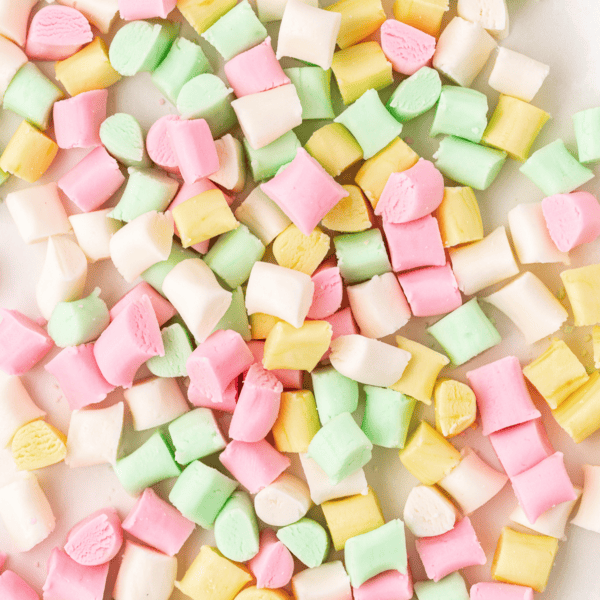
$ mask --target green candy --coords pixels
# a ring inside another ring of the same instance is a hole
[[[440,77],[436,70],[428,67],[423,67],[415,73],[400,83],[390,98],[386,106],[389,112],[401,123],[407,122],[423,114],[432,108],[438,100],[442,87]]]
[[[380,229],[370,229],[363,232],[348,234],[337,236],[333,238],[340,273],[347,283],[357,283],[365,281],[376,275],[380,275],[392,270]]]
[[[244,292],[240,286],[232,291],[232,300],[224,316],[222,317],[213,331],[222,330],[232,330],[238,332],[245,341],[251,341],[251,335],[250,327],[245,305]]]
[[[59,302],[54,309],[47,326],[48,333],[57,346],[64,348],[70,346],[77,346],[97,339],[110,322],[109,312],[106,304],[100,297],[101,288],[95,288],[93,292],[86,298],[69,302]]]
[[[366,397],[365,411],[361,427],[364,433],[373,444],[387,448],[395,448],[402,449],[405,443],[412,415],[416,404],[416,400],[399,392],[390,389],[370,386],[364,386]]]
[[[43,131],[47,128],[54,103],[63,97],[63,92],[32,63],[28,61],[16,74],[11,81],[4,95],[3,106],[19,115]]]
[[[236,481],[232,480],[215,469],[209,467],[197,460],[188,465],[178,478],[169,495],[169,501],[187,518],[207,529],[211,528],[218,514],[238,485]]]
[[[295,87],[302,107],[302,120],[321,119],[333,119],[335,115],[331,99],[331,70],[325,70],[317,66],[309,67],[295,67],[284,69],[285,73]]]
[[[252,174],[253,178],[256,182],[269,179],[275,176],[281,167],[288,164],[295,158],[297,151],[302,145],[294,131],[289,131],[278,139],[264,147],[257,150],[252,148],[248,141],[244,138],[243,143]]]
[[[433,156],[436,160],[436,167],[447,177],[466,186],[479,190],[486,190],[496,178],[505,162],[507,156],[505,152],[479,145],[450,135],[441,141],[437,153]]]
[[[247,0],[243,0],[200,35],[217,50],[223,57],[226,62],[244,51],[254,47],[267,38],[268,32],[258,18]]]
[[[144,133],[138,121],[131,115],[124,113],[117,113],[107,118],[102,124],[100,128],[100,138],[107,151],[126,166],[142,168],[148,166],[150,162],[146,152],[145,146]]]
[[[579,162],[587,164],[600,162],[600,107],[577,112],[573,116],[573,120],[578,149]]]
[[[165,356],[153,356],[145,363],[149,370],[155,376],[167,378],[187,376],[186,361],[193,351],[193,347],[190,334],[185,327],[178,323],[175,323],[161,330],[161,335],[165,351]]]
[[[185,38],[178,38],[173,44],[165,58],[152,74],[151,78],[154,84],[172,104],[176,104],[179,93],[185,84],[196,76],[206,73],[213,73],[212,67],[201,47],[197,44]]]
[[[359,386],[357,382],[344,376],[330,366],[321,369],[315,370],[311,373],[312,384],[318,412],[321,425],[325,425],[332,419],[338,415],[345,412],[352,413],[357,410],[359,397]]]
[[[568,150],[562,140],[558,139],[532,154],[519,170],[543,191],[546,196],[571,192],[586,183],[594,177],[594,173],[576,160]]]
[[[486,95],[478,91],[467,88],[456,86],[444,85],[442,89],[431,130],[430,135],[434,137],[441,134],[453,135],[476,143],[480,142],[487,125],[487,119],[488,103]]]
[[[365,160],[369,159],[392,142],[402,132],[402,126],[386,109],[380,99],[376,90],[370,89],[337,117],[333,121],[343,124],[357,140],[363,151]]]
[[[243,491],[235,491],[227,501],[219,513],[214,524],[214,532],[217,549],[228,559],[238,562],[244,562],[253,558],[259,552],[259,528],[252,501],[249,495]]]
[[[277,537],[288,549],[295,557],[308,567],[312,568],[320,566],[328,556],[330,548],[330,542],[329,537],[326,531],[320,524],[313,520],[308,518],[303,518],[295,523],[282,528],[277,531]]]
[[[114,469],[118,478],[126,491],[133,496],[138,495],[146,488],[166,479],[180,475],[181,470],[173,458],[173,452],[165,436],[160,431],[156,431],[142,446],[126,457],[117,461]]]
[[[0,185],[4,184],[8,179],[10,176],[10,174],[0,169]]]
[[[464,580],[459,572],[455,572],[436,582],[432,581],[419,581],[414,584],[414,590],[418,600],[469,600],[469,593]]]
[[[156,289],[159,293],[163,294],[162,285],[166,277],[175,266],[181,262],[190,258],[198,258],[198,254],[194,251],[189,249],[183,249],[179,242],[173,241],[171,252],[168,259],[157,263],[145,271],[141,275],[142,279]]]
[[[447,315],[426,330],[440,343],[451,360],[453,364],[457,366],[465,363],[469,360],[501,342],[501,336],[480,308],[476,297]]]
[[[407,557],[404,524],[400,519],[395,519],[376,529],[349,539],[345,546],[345,564],[351,583],[354,588],[358,587],[368,580],[383,572],[390,570],[395,570],[403,573],[407,573]]]

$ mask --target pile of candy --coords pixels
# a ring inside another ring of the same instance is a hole
[[[175,587],[192,600],[315,600],[411,600],[507,600],[530,600],[545,588],[570,515],[581,498],[573,524],[600,533],[600,466],[584,465],[584,489],[572,485],[561,453],[552,447],[526,382],[547,402],[557,423],[578,443],[600,429],[600,372],[589,372],[565,341],[555,338],[538,358],[524,367],[512,355],[467,371],[468,384],[443,376],[500,343],[501,336],[474,294],[512,279],[482,299],[508,316],[530,345],[556,333],[568,319],[568,311],[538,277],[520,265],[570,262],[569,251],[600,236],[600,203],[581,187],[595,175],[587,166],[600,162],[600,107],[574,115],[578,161],[560,139],[530,153],[549,115],[531,103],[550,70],[545,64],[497,45],[509,33],[506,0],[458,0],[457,13],[442,27],[449,0],[396,0],[392,19],[377,0],[343,0],[321,9],[317,0],[256,0],[257,11],[245,0],[61,0],[31,13],[35,0],[0,0],[0,101],[24,119],[0,156],[0,182],[12,176],[33,184],[46,173],[60,149],[93,149],[58,181],[12,191],[4,204],[25,244],[48,242],[36,293],[41,320],[8,308],[0,308],[0,448],[9,447],[17,476],[0,488],[0,516],[19,553],[31,550],[55,530],[54,512],[33,471],[64,461],[71,469],[109,463],[122,487],[137,501],[125,519],[109,506],[78,522],[48,559],[43,600],[103,600],[110,568],[115,570],[114,600],[169,600]],[[476,194],[492,185],[508,158],[522,162],[521,170],[547,197],[540,203],[519,204],[507,214],[512,246],[504,226],[485,234]],[[402,517],[386,521],[364,471],[375,446],[398,450],[402,466],[421,482],[409,494]],[[458,570],[487,561],[469,516],[496,496],[509,480],[519,504],[498,540],[489,581],[468,586]],[[179,114],[162,117],[146,132],[129,113],[107,115],[108,87],[144,71]],[[576,327],[594,325],[594,359],[600,368],[600,264],[563,270],[561,276]],[[44,359],[72,412],[67,436],[52,425],[20,378]],[[89,265],[108,258],[132,289],[109,310],[98,287],[84,298]],[[434,109],[431,137],[443,136],[433,162],[420,157],[400,136],[404,124]],[[478,419],[504,470],[498,472],[469,447],[459,451],[447,440],[473,427]],[[225,61],[222,79],[199,44],[179,35],[179,24],[167,18],[174,8]],[[0,600],[39,600],[38,594],[14,571],[0,573]],[[197,527],[214,530],[215,547],[203,545],[193,562],[178,571],[178,553]],[[400,335],[383,341],[417,317],[437,318],[426,328],[438,345],[432,347]],[[501,95],[489,121],[487,95],[468,88],[495,51],[489,85]],[[121,448],[126,406],[134,431],[153,431],[147,441],[125,456]],[[412,583],[404,526],[412,532],[428,580]],[[411,422],[416,405],[434,401],[435,424]],[[323,120],[303,148],[294,129],[307,120]],[[56,85],[38,69],[35,61],[55,61]],[[124,21],[108,45],[93,29],[107,35],[118,12]],[[330,90],[332,73],[346,108],[336,112]],[[385,105],[377,92],[395,84],[393,72],[404,76]],[[299,454],[305,480],[290,473],[290,454]],[[275,52],[264,23],[281,21]],[[173,485],[164,499],[152,487],[171,478]],[[302,65],[283,69],[279,60],[285,57]],[[246,162],[254,184],[246,196]],[[327,561],[332,546],[345,560]],[[355,172],[351,186],[335,179]],[[121,387],[125,403],[110,394]],[[52,119],[55,139],[44,133]],[[218,453],[219,469],[206,463]]]

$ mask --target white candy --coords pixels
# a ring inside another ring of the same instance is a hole
[[[352,600],[352,592],[349,578],[341,561],[334,561],[323,564],[318,567],[306,569],[296,574],[292,579],[292,587],[295,600]]]
[[[395,273],[385,273],[374,277],[366,282],[356,285],[347,287],[348,296],[353,315],[360,329],[362,335],[371,338],[382,338],[395,332],[406,324],[412,315]]]
[[[433,66],[450,79],[462,86],[469,87],[475,78],[483,68],[491,53],[497,45],[495,41],[479,23],[474,23],[465,20],[460,17],[455,17],[442,32],[438,41],[433,59]]]
[[[168,600],[173,592],[177,571],[177,557],[171,557],[152,549],[126,540],[125,549],[119,569],[112,596],[116,600]]]
[[[260,239],[266,247],[283,231],[291,224],[291,221],[283,211],[257,186],[247,197],[235,211],[235,216],[238,221],[247,226],[250,231]]]
[[[107,216],[113,209],[109,208],[102,210],[74,215],[70,216],[69,219],[78,243],[90,263],[110,258],[110,241],[113,235],[122,227],[123,223]]]
[[[443,534],[453,529],[456,520],[457,512],[453,504],[440,492],[435,487],[420,485],[413,488],[409,494],[404,507],[403,518],[405,524],[416,537],[431,537]]]
[[[139,431],[156,427],[172,421],[190,409],[175,378],[150,377],[150,378],[137,382],[130,388],[124,391],[124,396],[132,415],[134,430]]]
[[[0,105],[2,102],[4,94],[8,86],[18,71],[28,60],[24,52],[16,45],[11,41],[0,35]]]
[[[519,270],[509,243],[505,227],[501,226],[481,240],[465,246],[449,249],[453,272],[457,280],[459,288],[465,295],[471,295],[487,287],[518,274]]]
[[[261,313],[280,318],[297,328],[301,327],[307,315],[313,300],[314,284],[309,276],[301,272],[265,262],[256,262],[251,271],[246,292],[245,302],[248,315]]]
[[[9,376],[0,371],[0,448],[6,447],[11,441],[13,436],[18,429],[24,425],[34,420],[44,417],[46,413],[39,408],[35,404],[24,387],[19,377],[15,376]]]
[[[81,12],[84,16],[104,34],[108,33],[115,18],[119,7],[118,0],[57,0],[58,3],[75,8]],[[54,0],[46,0],[46,2],[51,2]]]
[[[271,484],[258,492],[254,499],[255,514],[266,524],[281,527],[286,526],[296,522],[306,515],[311,505],[310,490],[306,483],[300,479],[288,473],[284,473]]]
[[[252,148],[259,149],[269,144],[302,123],[302,107],[294,84],[288,84],[263,92],[247,95],[235,100],[231,103],[243,132]]]
[[[28,21],[32,7],[37,3],[37,0],[0,0],[0,35],[11,40],[20,46],[24,46],[26,40]]]
[[[231,190],[235,192],[240,192],[244,189],[246,178],[244,153],[241,142],[235,138],[231,134],[227,134],[223,137],[215,141],[220,167],[218,171],[209,176],[209,179],[227,190]]]
[[[566,320],[568,316],[567,311],[545,285],[532,273],[526,272],[497,292],[482,299],[493,305],[505,314],[521,331],[525,337],[527,344],[532,344],[557,331]]]
[[[319,505],[327,501],[360,494],[365,496],[368,492],[368,486],[363,469],[360,469],[344,479],[336,485],[332,484],[328,476],[315,461],[306,455],[301,453],[299,455],[304,474],[310,490],[310,496],[315,505]]]
[[[465,515],[470,514],[485,504],[501,491],[508,480],[506,475],[494,469],[484,461],[473,451],[468,447],[461,451],[462,459],[460,463],[445,477],[437,484],[455,500]]]
[[[107,408],[97,409],[74,410],[71,415],[67,439],[67,455],[64,462],[71,468],[91,466],[99,464],[115,464],[123,426],[124,414],[124,406],[123,401]]]
[[[331,348],[330,362],[338,372],[360,383],[382,387],[387,387],[392,385],[400,379],[411,357],[411,353],[388,344],[359,335],[345,335],[332,341]]]
[[[569,266],[570,260],[568,253],[559,251],[551,238],[543,215],[541,203],[532,203],[528,204],[520,204],[508,212],[508,220],[512,239],[518,259],[523,264],[561,262]]]
[[[508,36],[509,26],[509,18],[506,0],[458,0],[457,9],[458,15],[465,20],[478,23],[496,38],[503,39]]]
[[[71,233],[71,227],[65,210],[59,196],[57,184],[53,182],[45,185],[28,188],[8,194],[6,198],[6,204],[9,211],[23,240],[28,244],[42,241],[51,236]]]
[[[531,101],[540,89],[550,70],[549,66],[529,57],[504,47],[499,47],[495,63],[489,78],[489,86],[503,94],[518,98],[527,102]]]
[[[575,500],[564,502],[553,507],[541,515],[533,524],[529,522],[519,504],[510,515],[510,520],[536,532],[562,540],[566,540],[565,530],[567,523],[569,517],[582,492],[581,488],[573,486],[577,496]]]
[[[198,343],[204,342],[212,332],[231,304],[232,293],[225,290],[220,286],[213,272],[201,259],[187,259],[175,266],[165,278],[163,284],[163,293],[176,309]]]
[[[572,524],[594,532],[600,533],[600,466],[588,465],[583,465],[584,477],[584,483],[582,499],[578,512],[571,522]]]
[[[276,21],[280,21],[282,19],[285,9],[288,0],[256,0],[258,15],[260,21],[264,23]],[[318,0],[301,0],[313,7],[318,7],[319,4]]]
[[[87,275],[87,260],[83,252],[75,242],[65,236],[49,237],[44,265],[36,289],[37,304],[44,318],[48,321],[55,307],[59,302],[70,301],[80,298],[83,292]]]
[[[341,13],[325,10],[312,6],[300,0],[288,0],[284,12],[280,27],[276,57],[279,61],[283,57],[290,57],[317,65],[326,70],[331,68],[332,60],[342,19]]]
[[[55,518],[49,503],[35,476],[28,472],[18,479],[0,488],[0,517],[3,521],[6,529],[15,543],[18,552],[25,552],[31,549],[44,540],[51,534],[55,527]]]
[[[160,213],[152,211],[141,215],[128,223],[113,235],[109,244],[111,258],[117,269],[127,282],[132,282],[144,271],[158,262],[166,260],[170,255],[174,231],[174,223],[170,213]]]

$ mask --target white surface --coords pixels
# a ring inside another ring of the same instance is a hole
[[[535,144],[536,149],[562,135],[570,150],[576,150],[571,113],[600,105],[600,46],[598,39],[600,4],[595,0],[509,0],[512,33],[502,44],[552,66],[550,74],[533,103],[553,115]],[[30,553],[18,554],[4,529],[0,526],[0,549],[9,552],[7,567],[16,571],[40,591],[46,574],[46,563],[52,548],[65,542],[67,532],[76,522],[104,506],[115,505],[123,518],[135,502],[124,492],[108,464],[73,470],[61,463],[36,473],[57,517],[57,530]],[[0,205],[0,305],[39,317],[35,301],[35,285],[42,268],[46,244],[24,245],[4,205]],[[544,600],[590,600],[600,597],[600,579],[596,576],[600,554],[600,535],[571,525],[567,527],[568,542],[562,542],[546,593],[535,596]],[[507,221],[506,212],[521,202],[539,202],[544,196],[518,169],[519,164],[508,160],[499,178],[488,191],[475,193],[481,205],[486,234]],[[401,465],[396,451],[375,447],[372,460],[365,468],[367,479],[380,497],[384,517],[388,520],[400,516],[409,490],[418,483]],[[111,89],[108,112],[131,112],[147,130],[156,118],[175,111],[152,85],[147,72],[122,81]],[[516,500],[508,484],[496,498],[470,516],[489,561],[485,566],[464,569],[467,582],[489,581],[491,561],[502,525],[507,525]],[[536,394],[533,399],[542,413],[551,440],[556,449],[564,452],[568,470],[575,485],[583,485],[582,463],[600,464],[600,432],[577,445],[558,427],[542,399]],[[466,371],[513,352],[525,363],[538,356],[547,346],[546,340],[526,347],[518,330],[499,312],[483,303],[484,310],[493,317],[505,341],[455,372],[462,381]],[[23,377],[24,384],[37,404],[49,413],[49,422],[67,432],[70,410],[53,378],[39,367]],[[91,265],[85,294],[100,286],[103,298],[111,307],[126,287],[109,260]],[[432,118],[431,112],[404,127],[403,137],[414,138],[413,149],[430,159],[438,144],[427,137]],[[500,468],[488,441],[481,437],[481,429],[469,431],[451,441],[458,447],[470,446],[495,468]],[[177,574],[181,577],[203,542],[212,542],[212,533],[197,529],[180,554]],[[572,345],[586,366],[592,365],[591,341],[584,341],[590,327],[559,335]],[[83,157],[87,151],[63,151],[40,184],[55,180]],[[529,267],[554,293],[560,290],[559,265]],[[574,266],[600,261],[600,242],[577,248],[571,255]],[[5,111],[0,122],[0,147],[4,146],[21,120]],[[418,319],[402,328],[402,335],[423,341],[424,326],[436,319]],[[486,85],[493,61],[489,61],[473,86],[487,93],[493,108],[498,95]],[[410,562],[416,581],[425,577],[409,533]],[[124,439],[122,451],[127,454],[149,435],[129,432]],[[314,121],[300,131],[303,144],[322,122]],[[13,181],[0,189],[0,196],[26,186]],[[105,599],[109,599],[118,564],[112,565]],[[424,415],[433,423],[433,411],[418,404],[417,417]],[[101,407],[122,400],[122,392],[116,390]],[[598,194],[600,184],[594,179],[583,188]],[[204,41],[200,42],[214,64],[218,63],[214,52]],[[199,40],[187,26],[181,31],[186,37]],[[308,515],[322,520],[321,510],[312,508]],[[9,470],[0,458],[0,480]],[[277,23],[269,26],[270,34],[276,39]],[[54,73],[50,63],[41,65],[45,72]],[[385,1],[386,14],[391,15],[391,1]],[[172,600],[181,600],[185,597],[175,590]],[[78,210],[65,200],[69,214]],[[163,496],[169,485],[156,486]],[[336,106],[339,111],[342,105],[336,90]],[[385,100],[391,92],[390,88],[381,94]],[[129,414],[126,429],[131,430]]]

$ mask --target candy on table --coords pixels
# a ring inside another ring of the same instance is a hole
[[[243,143],[249,166],[252,172],[253,179],[257,182],[274,177],[283,165],[290,163],[296,155],[298,149],[301,145],[294,131],[289,131],[266,146],[256,150],[251,146],[245,137]],[[262,194],[261,190],[257,187],[250,193],[255,195]]]
[[[277,236],[273,243],[272,250],[274,258],[280,266],[299,271],[311,276],[326,257],[330,247],[330,237],[317,226],[310,234],[304,234],[296,225],[292,224]]]
[[[315,399],[312,392],[308,390],[286,391],[281,396],[281,404],[278,415],[274,415],[272,429],[273,438],[278,452],[308,452],[310,443],[320,428],[320,424]],[[264,424],[272,423],[271,418]]]
[[[244,189],[246,181],[246,171],[242,143],[230,134],[226,135],[214,141],[217,152],[220,167],[219,170],[209,176],[210,180],[226,189],[239,193]]]
[[[284,69],[285,75],[289,78],[296,89],[302,108],[302,120],[321,119],[333,119],[335,115],[332,104],[330,89],[331,85],[331,71],[323,69],[317,66],[307,66],[303,67],[295,67]],[[310,0],[302,0],[307,3]]]
[[[227,443],[221,432],[213,412],[206,408],[197,408],[181,416],[168,425],[168,429],[175,451],[175,459],[179,464],[186,465],[193,461],[204,457],[224,449]]]
[[[457,510],[450,500],[434,486],[419,485],[414,487],[409,494],[405,504],[403,516],[406,527],[417,537],[431,537],[440,535],[453,529],[457,515]]]
[[[257,493],[254,499],[254,505],[257,516],[266,524],[281,527],[295,523],[306,515],[312,504],[308,485],[302,480],[288,473],[283,473],[272,483]]]
[[[176,310],[163,296],[158,293],[147,282],[141,282],[123,296],[110,310],[110,321],[114,320],[129,304],[140,299],[145,295],[149,298],[156,316],[159,326],[163,325],[176,315]]]
[[[581,111],[573,115],[573,122],[577,141],[579,161],[584,164],[593,164],[600,161],[600,148],[597,143],[596,136],[600,126],[600,108],[592,108]]]
[[[127,166],[142,168],[149,165],[149,160],[145,148],[144,133],[138,121],[131,115],[124,113],[116,113],[105,119],[100,126],[99,132],[100,140],[110,154],[116,158],[122,163]]]
[[[77,8],[89,20],[91,24],[97,27],[101,33],[106,34],[108,33],[116,16],[119,7],[118,0],[60,0],[61,4]]]
[[[167,126],[169,122],[179,121],[180,117],[176,115],[168,114],[155,121],[148,131],[146,138],[146,148],[149,158],[157,165],[167,172],[181,176],[178,161],[169,136]]]
[[[386,57],[392,64],[394,71],[409,76],[414,74],[420,69],[430,64],[431,59],[434,55],[436,44],[436,38],[412,26],[393,19],[389,19],[381,25],[381,47]]]
[[[303,386],[303,374],[301,370],[278,369],[271,370],[271,371],[283,385],[285,389],[293,389],[300,390]],[[248,343],[248,346],[254,356],[255,362],[262,363],[264,352],[264,342],[254,340]]]
[[[415,73],[400,83],[391,96],[386,105],[389,112],[401,123],[409,121],[417,117],[431,109],[436,103],[440,95],[442,86],[439,74],[435,70],[428,67],[422,67]]]
[[[20,577],[12,571],[7,570],[0,575],[0,594],[7,600],[39,600],[39,595]]]
[[[494,582],[484,582],[474,584],[470,590],[470,600],[533,600],[533,591],[531,588],[509,584]]]
[[[600,298],[597,293],[600,288],[600,265],[594,264],[578,268],[562,271],[560,275],[573,312],[575,327],[593,325],[600,322]]]
[[[217,330],[233,330],[240,334],[246,342],[251,340],[249,320],[245,307],[245,303],[244,292],[241,286],[232,290],[232,297],[230,306],[214,328],[213,332]]]
[[[381,0],[337,0],[339,1],[327,7],[326,10],[342,14],[342,19],[340,29],[337,38],[337,43],[340,48],[344,49],[362,40],[375,32],[384,22],[386,17]]]
[[[457,86],[443,85],[430,133],[431,137],[443,134],[455,136],[476,143],[480,142],[487,125],[488,100],[486,95],[478,91]]]
[[[583,493],[580,506],[576,515],[571,521],[572,524],[594,532],[600,532],[600,514],[598,510],[598,499],[600,496],[600,467],[592,465],[583,464],[584,482]]]
[[[236,5],[236,0],[178,0],[177,7],[182,15],[199,35],[205,31]]]
[[[484,236],[483,227],[479,206],[473,190],[469,187],[445,187],[443,200],[435,212],[444,247],[448,248],[468,243],[482,240]]]
[[[329,123],[313,133],[305,146],[308,153],[319,162],[329,175],[336,177],[349,168],[363,159],[363,152],[359,144],[346,128],[341,123]]]
[[[252,501],[246,492],[239,490],[233,493],[221,509],[214,523],[214,532],[217,548],[225,557],[233,561],[244,562],[253,558],[259,552],[259,531],[258,524]]]
[[[546,587],[558,548],[558,540],[552,537],[518,532],[508,527],[503,527],[498,543],[491,568],[493,580],[532,588],[534,591],[543,592]]]
[[[311,377],[318,414],[321,424],[324,425],[336,416],[344,412],[352,413],[358,408],[359,390],[358,383],[354,380],[344,376],[332,367],[328,366],[311,372]]]
[[[417,600],[469,600],[469,593],[465,582],[460,573],[455,572],[437,581],[431,581],[433,580],[415,582],[414,586],[414,590],[416,594]]]
[[[435,411],[435,421],[436,429],[445,437],[453,437],[461,433],[473,424],[476,418],[477,408],[475,395],[469,386],[461,382],[443,378],[436,383],[433,391]]]
[[[355,600],[411,600],[413,593],[413,585],[412,576],[409,566],[406,573],[395,570],[386,571],[368,580],[363,584],[357,588],[353,588],[353,596]]]
[[[176,6],[176,0],[119,0],[119,10],[121,19],[129,21],[139,19],[147,19],[155,17],[167,18],[169,14]]]
[[[258,554],[248,562],[248,567],[256,579],[256,584],[257,588],[275,589],[284,587],[290,583],[294,570],[294,563],[292,555],[286,547],[278,540],[274,531],[270,529],[263,529],[260,533],[260,545]]]
[[[330,541],[326,530],[318,523],[311,519],[303,518],[296,522],[282,528],[277,531],[277,537],[299,561],[309,568],[314,568],[320,566],[328,556],[330,548]]]
[[[442,19],[444,15],[449,9],[449,4],[448,0],[395,0],[393,7],[393,12],[396,19],[415,27],[431,35],[436,36],[439,34]]]
[[[315,568],[306,569],[297,573],[292,579],[292,588],[295,600],[319,600],[325,598],[334,598],[337,600],[351,600],[353,596],[349,578],[341,561],[332,561]]]
[[[343,297],[343,284],[339,269],[334,261],[326,261],[318,268],[311,278],[315,286],[312,303],[309,311],[307,317],[311,319],[319,319],[330,316],[340,309]]]
[[[24,52],[15,44],[3,36],[0,40],[0,54],[3,64],[3,72],[0,76],[0,103],[2,100],[5,92],[10,83],[18,71],[27,63],[28,59]]]
[[[372,227],[371,215],[368,206],[366,198],[361,189],[355,185],[342,185],[349,195],[338,202],[321,221],[322,226],[333,231],[347,233],[352,233],[364,231]]]
[[[338,265],[341,275],[347,283],[359,283],[375,276],[390,272],[392,269],[380,229],[374,228],[362,232],[340,235],[333,238]]]

